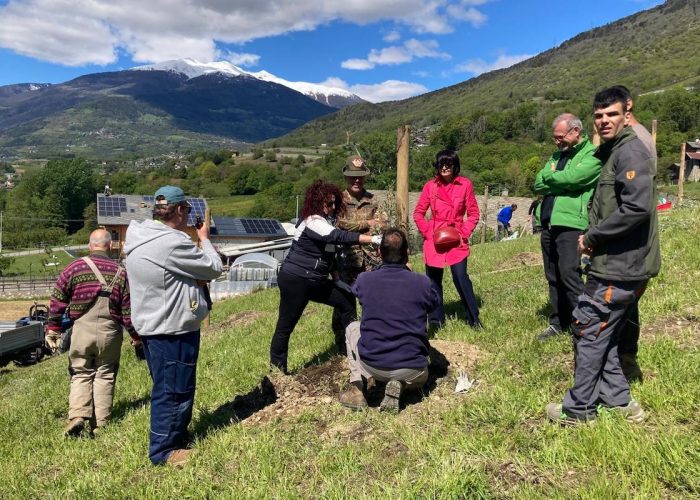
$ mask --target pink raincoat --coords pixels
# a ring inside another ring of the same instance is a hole
[[[443,268],[460,262],[469,256],[470,252],[468,241],[478,222],[480,215],[479,209],[471,181],[464,176],[457,176],[448,184],[444,184],[435,177],[425,184],[413,214],[413,218],[424,239],[423,251],[425,263],[429,266]],[[446,252],[440,253],[436,250],[433,241],[434,230],[444,226],[455,226],[461,235],[462,241],[460,245]],[[430,220],[425,217],[429,208],[431,212]]]

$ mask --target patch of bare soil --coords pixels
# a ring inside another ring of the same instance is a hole
[[[308,366],[294,374],[285,376],[279,372],[264,378],[260,385],[248,394],[236,397],[224,411],[231,415],[231,420],[240,421],[245,425],[259,425],[275,419],[288,419],[316,407],[336,404],[339,393],[347,387],[349,373],[345,356],[336,356],[321,364]],[[429,378],[423,391],[407,392],[402,401],[403,406],[412,406],[412,411],[419,411],[417,404],[424,398],[434,397],[438,400],[446,398],[460,398],[453,392],[455,374],[461,370],[472,369],[485,354],[475,346],[461,342],[437,340],[431,342]],[[355,428],[349,424],[339,426],[321,427],[321,435],[327,438],[360,438],[369,431],[360,427]],[[383,397],[384,384],[378,383],[367,389],[367,400],[370,407],[378,407]],[[432,394],[439,385],[449,386],[449,389]]]
[[[527,252],[522,252],[515,255],[501,263],[499,269],[509,269],[516,268],[520,266],[529,266],[542,265],[543,261],[541,253]]]
[[[681,348],[697,348],[700,344],[700,309],[694,308],[686,311],[675,317],[665,318],[659,320],[651,324],[647,325],[642,324],[641,329],[640,338],[642,342],[646,339],[661,340],[659,339],[670,338]]]
[[[28,315],[30,307],[34,305],[35,301],[33,300],[18,300],[14,301],[0,301],[0,321],[15,321],[23,317]],[[37,302],[48,306],[48,300],[39,300]]]
[[[262,311],[244,311],[233,314],[221,322],[211,325],[217,329],[221,329],[246,326],[254,322],[265,315],[266,313]]]

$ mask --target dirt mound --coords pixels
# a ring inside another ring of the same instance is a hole
[[[682,348],[692,348],[700,346],[700,308],[694,307],[687,310],[675,317],[665,318],[657,321],[648,325],[641,324],[641,342],[648,338],[658,340],[665,338],[670,338]]]
[[[542,255],[540,253],[528,252],[522,252],[515,255],[501,263],[499,267],[501,269],[507,269],[516,268],[520,266],[531,266],[542,265],[543,263]]]
[[[245,425],[259,425],[274,419],[294,417],[309,409],[320,406],[334,405],[337,401],[338,394],[347,387],[349,373],[345,356],[336,356],[321,364],[308,366],[296,373],[288,376],[276,373],[264,378],[259,385],[246,395],[238,396],[231,402],[218,410],[228,414],[231,421],[240,421]],[[460,370],[473,368],[484,355],[477,347],[466,343],[440,340],[431,341],[429,377],[423,392],[409,392],[401,399],[404,406],[413,405],[429,397],[437,387],[445,382],[450,386],[450,390],[441,391],[442,396],[435,399],[444,398],[446,393],[455,398],[460,397],[453,393],[454,374]],[[378,407],[383,397],[385,383],[377,383],[367,389],[367,400],[370,407]],[[345,429],[329,429],[331,435],[345,435],[354,431]]]

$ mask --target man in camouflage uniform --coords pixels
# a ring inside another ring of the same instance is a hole
[[[347,161],[342,170],[346,184],[346,188],[343,192],[343,200],[347,210],[337,219],[336,224],[340,229],[362,233],[379,234],[388,227],[388,217],[380,211],[373,195],[364,189],[364,179],[370,172],[361,156],[351,156]],[[339,276],[340,280],[351,286],[361,272],[370,271],[381,265],[381,260],[378,250],[375,246],[344,246],[339,248],[337,256]],[[345,332],[341,325],[339,312],[334,310],[332,323],[337,348],[341,352],[345,352]]]

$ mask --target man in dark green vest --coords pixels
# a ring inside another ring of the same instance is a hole
[[[630,422],[641,422],[646,415],[640,404],[631,399],[629,385],[622,371],[618,355],[619,335],[634,305],[644,292],[649,279],[657,275],[660,268],[660,258],[656,210],[655,163],[649,152],[631,127],[626,127],[629,117],[626,97],[619,89],[611,88],[597,93],[594,100],[594,122],[602,143],[595,155],[603,165],[589,215],[590,226],[579,239],[579,251],[588,253],[592,257],[588,279],[573,315],[575,366],[573,386],[567,391],[562,404],[549,403],[546,410],[549,420],[565,424],[595,419],[599,408],[606,407],[620,412]]]

